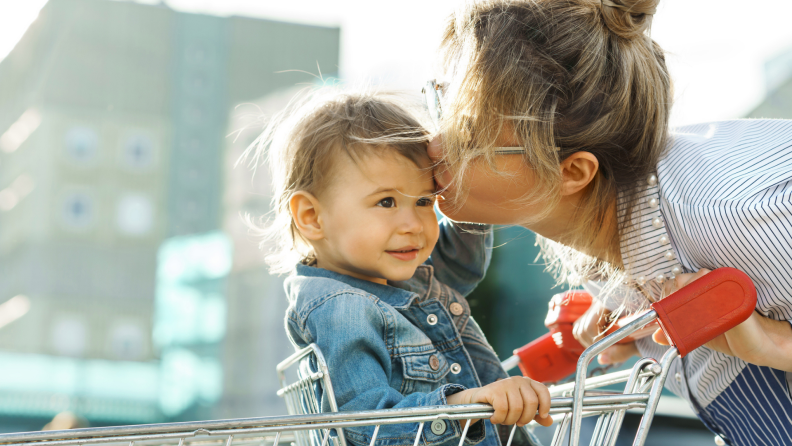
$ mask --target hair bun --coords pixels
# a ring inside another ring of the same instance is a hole
[[[626,39],[633,39],[642,35],[650,27],[652,18],[656,11],[659,0],[600,0],[602,16],[607,27],[614,33],[620,37]]]

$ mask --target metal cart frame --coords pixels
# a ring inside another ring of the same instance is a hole
[[[578,360],[575,382],[551,387],[551,414],[558,423],[551,446],[560,446],[568,437],[568,445],[579,445],[582,417],[598,417],[590,445],[614,446],[627,409],[644,410],[633,442],[634,446],[644,446],[672,362],[748,318],[756,306],[756,292],[749,278],[739,271],[722,267],[666,298],[653,304],[651,309],[612,334],[605,337],[586,349]],[[369,446],[375,446],[380,426],[393,424],[416,423],[418,428],[412,446],[420,445],[425,423],[440,420],[456,420],[465,422],[459,445],[463,445],[472,420],[491,418],[494,412],[490,406],[481,404],[347,412],[338,412],[328,369],[319,349],[312,345],[287,358],[277,368],[282,387],[279,394],[285,398],[290,415],[286,416],[80,429],[60,431],[0,434],[0,445],[13,446],[86,446],[90,445],[161,446],[278,446],[285,442],[303,446],[345,446],[344,427],[375,426]],[[673,344],[659,361],[649,358],[640,359],[631,369],[590,378],[585,375],[594,356],[658,319],[661,326]],[[330,411],[323,414],[315,388],[322,386]],[[286,383],[284,370],[297,365],[299,378],[291,384]],[[622,382],[626,383],[622,393],[594,390]],[[506,445],[511,446],[516,425]]]

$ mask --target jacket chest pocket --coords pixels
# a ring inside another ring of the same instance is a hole
[[[406,354],[395,359],[401,363],[402,375],[402,381],[399,392],[405,395],[416,392],[428,393],[436,389],[447,382],[446,377],[450,369],[450,365],[445,357],[435,349],[425,352],[413,354]]]

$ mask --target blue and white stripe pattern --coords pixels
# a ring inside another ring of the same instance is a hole
[[[721,437],[736,445],[773,445],[784,446],[792,444],[792,400],[784,397],[789,389],[783,371],[748,364],[730,386],[705,408],[699,411],[699,416],[710,429],[719,433]]]
[[[734,267],[747,273],[756,285],[758,296],[757,311],[771,319],[792,321],[792,120],[737,120],[694,125],[678,129],[673,135],[672,143],[658,166],[657,175],[648,179],[633,215],[634,228],[622,235],[622,254],[627,272],[651,299],[662,299],[662,283],[680,272],[695,272],[703,268]],[[702,347],[675,363],[666,387],[690,401],[709,426],[737,445],[792,444],[792,398],[790,394],[791,373],[750,365],[739,359]],[[637,343],[643,355],[659,358],[665,349],[646,338]]]

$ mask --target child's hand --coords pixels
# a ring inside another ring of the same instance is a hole
[[[517,425],[522,426],[529,423],[532,419],[544,426],[550,426],[554,420],[549,416],[550,404],[550,395],[546,386],[528,378],[516,376],[501,380],[479,388],[469,389],[447,397],[448,405],[484,403],[490,404],[495,411],[490,420],[493,424]]]

